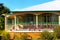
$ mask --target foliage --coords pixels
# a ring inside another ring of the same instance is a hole
[[[55,34],[57,38],[60,38],[60,26],[58,25],[59,26],[55,26],[54,29]]]
[[[4,16],[0,15],[0,29],[3,30],[4,28]]]
[[[47,40],[45,39],[49,40],[53,40],[53,36],[50,32],[46,31],[43,31],[41,34],[41,39],[43,40]]]
[[[0,31],[0,35],[2,38],[0,39],[5,40],[9,40],[10,37],[8,32],[7,32],[3,30],[4,31]]]
[[[25,33],[22,35],[21,34],[20,40],[26,40],[28,35]]]
[[[4,4],[0,4],[0,15],[7,13],[10,13],[10,9],[5,6],[2,5]]]
[[[15,36],[14,40],[19,40],[21,39],[17,36]]]
[[[23,33],[19,36],[21,37],[19,37],[15,35],[15,36],[14,40],[31,40],[29,39],[33,40],[32,39],[28,34],[25,33]]]
[[[4,16],[1,14],[9,14],[10,12],[10,10],[6,7],[2,5],[4,4],[0,4],[0,30],[3,30],[4,28],[4,23],[5,19],[4,21]]]

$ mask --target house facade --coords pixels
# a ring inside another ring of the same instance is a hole
[[[24,32],[40,32],[38,31],[42,32],[41,31],[46,29],[50,31],[52,31],[54,27],[54,26],[59,25],[60,25],[60,3],[59,5],[60,1],[58,0],[54,0],[52,1],[47,3],[41,4],[34,6],[29,7],[22,9],[18,9],[14,10],[11,14],[4,14],[5,18],[5,30],[11,31]]]
[[[11,38],[9,39],[14,39],[14,36],[18,36],[19,38],[22,34],[26,34],[25,33],[29,35],[29,39],[32,38],[35,40],[35,38],[39,38],[40,36],[40,32],[44,31],[42,30],[47,30],[51,32],[53,32],[53,28],[57,25],[60,25],[60,0],[54,0],[52,1],[47,3],[41,4],[35,6],[27,7],[29,8],[20,9],[16,9],[10,14],[3,14],[5,17],[5,30],[9,32],[10,32],[10,36]]]
[[[18,11],[14,11],[13,14],[5,14],[5,30],[14,31],[20,31],[21,32],[28,31],[26,32],[31,31],[29,32],[34,31],[42,31],[44,29],[51,30],[55,27],[53,26],[60,25],[60,11],[26,11],[22,12]]]

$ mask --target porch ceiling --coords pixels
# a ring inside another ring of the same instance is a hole
[[[6,17],[9,18],[14,19],[14,18],[13,14],[12,16]]]
[[[46,12],[48,11],[41,12],[37,11],[39,12],[34,11],[36,12],[13,12],[14,15],[21,15],[30,14],[37,15],[35,14],[41,15],[39,14],[49,13],[53,14],[60,15],[60,12]]]

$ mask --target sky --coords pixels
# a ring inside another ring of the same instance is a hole
[[[11,11],[15,9],[22,9],[27,7],[32,6],[39,4],[40,4],[51,1],[53,0],[0,0],[0,3],[3,3],[4,6],[8,7]]]

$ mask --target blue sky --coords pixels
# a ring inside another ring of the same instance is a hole
[[[6,6],[11,10],[18,9],[20,9],[31,6],[44,3],[46,2],[53,1],[51,0],[0,0],[0,3],[2,3]]]

